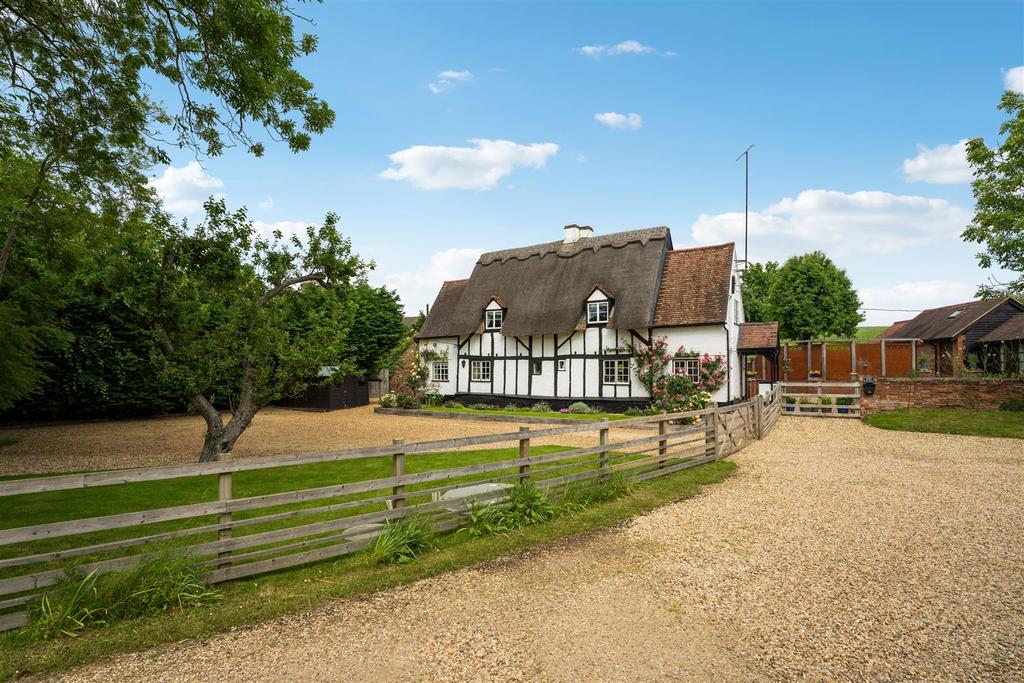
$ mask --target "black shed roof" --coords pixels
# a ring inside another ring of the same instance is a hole
[[[923,311],[900,328],[896,333],[901,338],[930,340],[935,339],[951,339],[958,336],[993,310],[1008,301],[1011,297],[1000,297],[1002,298],[977,300]]]

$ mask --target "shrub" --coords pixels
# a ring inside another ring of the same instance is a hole
[[[437,393],[429,393],[424,396],[423,402],[425,406],[430,407],[437,407],[441,405],[443,401],[443,397]]]
[[[379,400],[380,407],[391,408],[396,407],[397,403],[397,396],[395,392],[389,392],[382,395]]]
[[[482,502],[472,499],[469,503],[466,521],[457,533],[464,532],[475,538],[497,533],[503,533],[509,531],[506,521],[505,512],[500,504],[495,502]]]
[[[206,604],[219,598],[221,594],[202,581],[200,572],[193,567],[186,557],[162,555],[146,561],[127,571],[98,574],[94,571],[84,575],[73,567],[66,571],[68,578],[46,592],[32,610],[28,634],[40,639],[48,639],[63,636],[74,636],[89,626],[105,625],[115,621]]]
[[[643,415],[643,411],[635,406],[631,406],[624,411],[624,415],[632,417],[637,417]]]
[[[831,406],[832,404],[832,399],[829,397],[824,396],[820,398],[820,405],[824,405]]]
[[[1024,412],[1024,397],[1012,397],[1003,401],[999,406],[999,410],[1013,412]]]
[[[398,393],[396,400],[396,407],[403,409],[413,409],[418,406],[416,398],[412,393]]]
[[[370,559],[379,564],[406,564],[413,561],[421,553],[434,548],[434,531],[430,523],[426,518],[416,515],[411,515],[394,520],[388,520],[370,551]]]
[[[447,408],[462,409],[465,407],[463,403],[453,400],[448,400],[443,403],[442,406]]]
[[[533,412],[551,412],[552,410],[551,405],[544,401],[540,401],[533,404],[530,409]]]
[[[514,529],[546,521],[555,515],[556,509],[545,492],[540,489],[532,482],[528,480],[522,480],[509,491],[508,500],[501,508],[505,525],[510,529]]]
[[[497,410],[497,406],[492,404],[484,403],[478,403],[474,404],[470,404],[468,407],[475,410],[482,410],[486,411]]]
[[[574,402],[568,406],[568,412],[574,414],[589,414],[593,412],[591,408],[586,403],[582,402]]]

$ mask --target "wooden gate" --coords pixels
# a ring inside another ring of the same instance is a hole
[[[784,382],[779,385],[782,391],[782,409],[785,414],[800,416],[854,418],[861,418],[861,384],[856,382]]]

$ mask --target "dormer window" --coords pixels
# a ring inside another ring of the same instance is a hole
[[[609,319],[609,303],[606,299],[605,301],[596,301],[588,302],[587,307],[587,324],[606,324]]]
[[[489,310],[485,311],[485,330],[500,330],[503,322],[503,310],[497,309],[499,310]]]

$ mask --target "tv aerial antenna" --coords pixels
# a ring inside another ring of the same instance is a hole
[[[738,162],[742,157],[745,161],[744,178],[744,200],[745,204],[744,219],[744,257],[742,261],[744,271],[748,264],[749,228],[749,152],[755,145],[751,143],[736,159]]]

